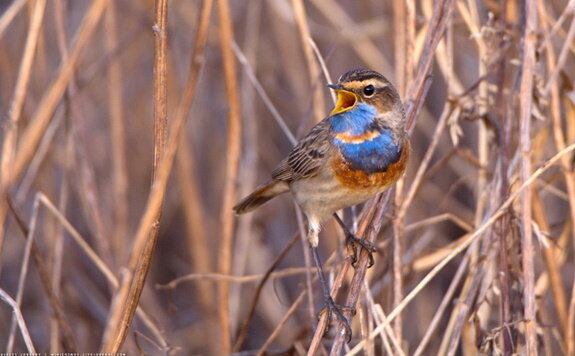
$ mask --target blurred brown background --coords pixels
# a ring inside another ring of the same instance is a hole
[[[79,30],[87,24],[95,0],[48,0],[41,14],[36,47],[27,65],[25,54],[33,17],[40,1],[0,0],[0,136],[2,144],[2,183],[0,288],[13,298],[20,294],[22,315],[37,351],[67,351],[36,262],[30,261],[26,279],[20,275],[25,255],[25,234],[35,220],[35,248],[80,352],[99,350],[116,289],[45,204],[33,205],[40,193],[55,206],[115,277],[121,276],[133,251],[132,244],[150,192],[154,146],[154,1],[109,1],[74,62],[68,80],[60,82],[61,65],[74,50]],[[521,184],[520,107],[527,96],[519,96],[524,57],[525,1],[455,0],[445,35],[435,52],[432,83],[412,133],[412,157],[402,187],[392,198],[378,242],[380,253],[368,275],[354,321],[354,345],[383,320],[377,311],[388,313],[453,248],[481,226]],[[122,350],[132,354],[222,354],[221,304],[218,300],[217,281],[230,280],[229,309],[231,346],[248,313],[260,278],[299,231],[294,205],[289,195],[279,197],[254,213],[234,219],[231,273],[236,279],[220,275],[222,221],[232,217],[232,210],[223,210],[227,166],[228,106],[219,33],[222,27],[215,3],[210,19],[203,63],[193,102],[165,196],[158,240],[140,303],[150,322],[136,316]],[[292,133],[299,138],[333,106],[326,79],[300,30],[304,21],[333,81],[350,68],[368,67],[385,74],[408,99],[433,11],[433,1],[277,0],[230,0],[235,43],[246,57],[250,68],[236,61],[241,120],[241,150],[234,202],[264,180],[292,146],[247,75],[251,70]],[[575,315],[573,250],[575,194],[572,153],[567,153],[535,181],[529,203],[516,201],[495,224],[489,226],[473,245],[444,267],[391,324],[399,345],[378,338],[366,348],[366,354],[414,354],[429,329],[431,338],[418,352],[468,354],[524,351],[524,271],[521,242],[526,221],[533,229],[538,351],[566,355],[572,346]],[[530,173],[575,140],[573,1],[527,1],[538,16],[535,37],[536,59],[529,121]],[[276,268],[260,296],[244,342],[235,352],[256,353],[306,287],[304,244],[299,238]],[[203,0],[168,1],[168,125],[174,118],[188,76]],[[309,347],[322,299],[320,285],[312,281],[314,299],[304,298],[267,347],[270,354],[301,354]],[[344,258],[343,237],[332,221],[327,221],[319,243],[330,279]],[[0,346],[14,339],[14,351],[27,350],[20,332],[11,328],[12,309],[4,302],[0,306]],[[412,186],[415,194],[396,230],[391,223]],[[16,90],[23,75],[30,78],[20,107]],[[461,272],[446,300],[445,309],[437,310],[461,265]],[[394,233],[400,242],[401,259],[393,259]],[[413,186],[424,156],[431,149],[431,157]],[[4,194],[9,196],[23,223],[20,227]],[[185,275],[189,278],[167,288],[159,287]],[[61,88],[61,96],[49,99],[54,87]],[[322,340],[328,351],[333,331]],[[533,217],[521,213],[525,203]],[[302,2],[306,13],[293,11]],[[428,329],[437,314],[437,328]],[[45,126],[35,126],[44,114]],[[346,211],[346,221],[352,223],[353,215]],[[14,123],[14,107],[21,111]]]

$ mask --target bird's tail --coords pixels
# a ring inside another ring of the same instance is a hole
[[[243,199],[236,205],[232,208],[236,214],[243,214],[253,210],[276,196],[284,193],[289,191],[289,187],[287,183],[282,181],[278,181],[274,180],[261,185],[253,192],[249,195]]]

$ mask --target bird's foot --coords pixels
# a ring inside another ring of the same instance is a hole
[[[353,251],[352,256],[352,265],[355,269],[359,260],[360,249],[364,249],[368,254],[369,260],[368,269],[374,265],[374,258],[373,253],[377,252],[376,248],[372,242],[366,239],[359,238],[351,233],[346,233],[346,243],[347,247]]]
[[[340,320],[344,327],[347,338],[348,344],[351,340],[352,334],[352,330],[349,321],[343,313],[345,311],[350,311],[354,316],[355,312],[355,308],[351,307],[343,306],[336,304],[332,297],[328,296],[326,299],[326,304],[323,309],[318,313],[318,319],[322,314],[327,313],[326,318],[326,326],[324,334],[328,332],[332,317],[335,313],[336,318]]]

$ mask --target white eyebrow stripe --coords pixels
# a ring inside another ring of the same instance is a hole
[[[374,78],[375,79],[371,79],[360,81],[357,80],[353,81],[344,83],[344,88],[353,89],[363,88],[364,87],[370,84],[377,88],[383,88],[388,87],[388,84],[384,82]]]

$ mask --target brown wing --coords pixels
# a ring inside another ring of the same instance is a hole
[[[329,118],[326,118],[313,127],[310,131],[293,149],[286,159],[284,159],[272,173],[272,179],[277,180],[290,182],[314,176],[322,166],[326,163],[329,152],[333,148],[329,140]]]

